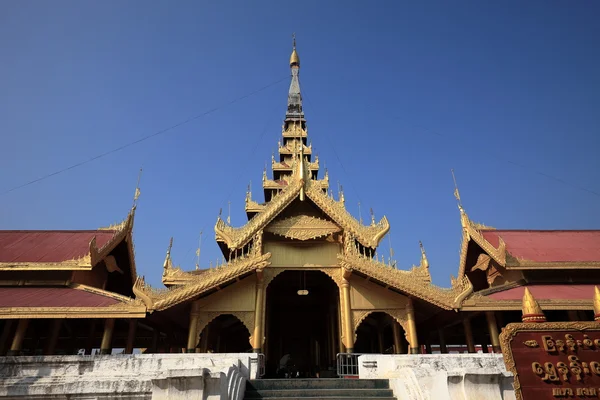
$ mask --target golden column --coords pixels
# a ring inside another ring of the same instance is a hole
[[[52,355],[55,351],[60,332],[61,324],[62,326],[62,319],[55,319],[52,323],[51,333],[46,346],[44,350],[44,355]]]
[[[16,356],[20,354],[22,344],[24,340],[27,329],[29,323],[29,319],[20,319],[13,339],[11,347],[7,354],[9,356]]]
[[[408,339],[410,348],[409,354],[419,354],[419,348],[415,317],[414,308],[413,303],[411,298],[409,296],[408,301],[406,308],[407,316]]]
[[[199,317],[198,306],[199,306],[197,302],[193,302],[190,313],[190,318],[188,335],[187,348],[187,353],[195,353],[196,346],[198,343],[199,338],[198,331],[198,323]]]
[[[133,318],[129,320],[128,335],[125,349],[124,354],[132,354],[133,352],[135,338],[137,326],[137,321]]]
[[[492,311],[486,311],[486,316],[490,338],[494,353],[500,353],[501,351],[500,347],[499,336],[498,325],[495,317],[495,313]]]
[[[111,354],[112,349],[111,345],[113,333],[114,332],[115,320],[114,318],[108,318],[105,322],[104,331],[101,343],[100,354]]]
[[[350,273],[347,274],[345,273],[341,283],[342,295],[342,316],[344,324],[344,336],[346,341],[345,345],[347,353],[353,353],[354,349],[354,331],[353,327],[351,310],[350,291],[350,284],[347,278],[348,278]]]
[[[337,308],[336,307],[337,314],[338,336],[338,344],[340,354],[345,352],[345,346],[343,342],[342,321],[342,315],[341,298],[340,301]]]
[[[463,324],[465,336],[467,347],[469,353],[476,353],[475,346],[470,320],[470,319],[466,317],[464,318],[463,319]]]
[[[263,276],[263,269],[256,270],[257,281],[256,285],[255,322],[254,330],[253,334],[252,339],[253,352],[260,353],[261,351],[263,340],[263,317],[264,311],[263,309],[265,293],[265,286]]]
[[[395,354],[405,354],[406,350],[402,341],[401,332],[401,327],[397,321],[393,319],[392,326],[393,332],[394,346]]]

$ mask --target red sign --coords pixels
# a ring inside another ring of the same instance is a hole
[[[514,386],[516,398],[524,400],[541,400],[562,398],[585,399],[600,398],[600,324],[595,322],[558,322],[556,323],[526,323],[510,324],[501,332],[501,344],[507,369],[513,372],[515,380]]]

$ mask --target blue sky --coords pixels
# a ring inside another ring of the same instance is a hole
[[[1,1],[0,8],[0,130],[2,149],[0,168],[0,228],[5,229],[91,229],[124,219],[130,207],[140,165],[144,170],[135,228],[137,268],[152,283],[158,285],[168,239],[174,235],[173,258],[185,269],[192,269],[199,231],[203,229],[202,266],[220,256],[212,231],[219,209],[231,202],[232,224],[241,226],[246,220],[243,209],[246,186],[252,180],[254,196],[262,199],[260,183],[263,167],[276,147],[285,111],[292,32],[296,32],[301,63],[301,82],[310,137],[334,184],[343,184],[348,208],[356,216],[360,200],[364,217],[372,206],[378,219],[385,213],[392,224],[391,241],[401,269],[419,261],[418,240],[426,246],[435,283],[446,286],[457,270],[461,232],[450,169],[455,169],[464,205],[472,219],[498,228],[539,229],[600,229],[600,58],[599,2],[512,1],[502,2],[336,2],[64,1]],[[45,180],[5,194],[9,189],[171,126],[215,107],[219,110],[136,145]],[[278,81],[267,89],[227,106],[231,101]]]

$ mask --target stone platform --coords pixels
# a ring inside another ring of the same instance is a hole
[[[511,373],[506,371],[505,365],[501,354],[450,354],[428,355],[389,355],[369,354],[358,357],[360,379],[389,379],[390,385],[395,397],[399,399],[422,400],[514,400],[513,377]]]
[[[239,354],[151,354],[129,355],[0,357],[0,398],[19,399],[84,399],[88,400],[103,399],[150,399],[154,400],[161,399],[226,399],[241,400],[244,396],[246,380],[257,378],[258,368],[258,354],[241,353]]]

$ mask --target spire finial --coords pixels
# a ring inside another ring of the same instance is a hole
[[[462,204],[459,191],[455,177],[454,170],[452,169],[451,168],[451,172],[453,179],[455,189],[454,191],[454,195],[458,203],[459,210],[463,210]]]
[[[134,195],[133,204],[132,208],[135,208],[137,206],[137,202],[141,194],[140,188],[140,184],[142,173],[142,169],[141,166],[138,175],[138,177],[136,185],[135,193]]]
[[[374,226],[376,224],[375,221],[375,216],[372,208],[370,208],[371,221],[371,225]]]
[[[427,268],[429,268],[429,265],[427,257],[425,251],[424,247],[421,241],[419,241],[419,244],[421,252],[421,266]]]
[[[231,201],[228,201],[228,209],[227,224],[231,224]]]
[[[361,211],[361,204],[359,200],[358,204],[359,220],[359,221],[362,226],[363,222]]]
[[[541,308],[527,287],[525,288],[522,305],[522,322],[545,322],[546,318]]]
[[[200,262],[201,248],[202,240],[202,236],[203,232],[201,231],[200,230],[199,239],[199,245],[196,251],[197,260],[196,265],[196,270],[199,270],[200,268],[199,266]]]
[[[293,49],[292,53],[290,57],[290,67],[295,67],[299,68],[300,66],[300,60],[296,50],[296,39],[295,34],[294,32],[292,36],[293,38]]]
[[[172,264],[171,257],[171,251],[173,243],[173,237],[171,237],[170,240],[168,248],[166,254],[165,260],[163,266],[164,271],[163,275],[166,274],[166,271],[171,268]]]

